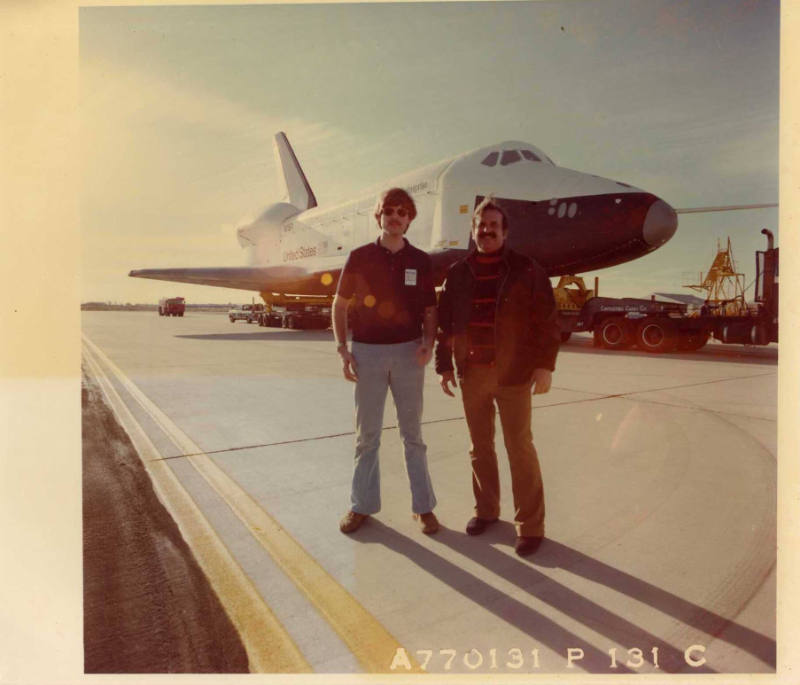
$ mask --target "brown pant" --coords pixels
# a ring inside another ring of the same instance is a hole
[[[484,519],[496,519],[500,513],[500,491],[497,458],[494,446],[495,424],[495,402],[499,411],[505,446],[509,457],[515,513],[514,520],[518,535],[529,536],[543,536],[545,507],[541,471],[533,441],[531,427],[531,383],[515,386],[498,386],[495,367],[475,365],[467,368],[461,383],[462,399],[471,440],[472,485],[476,503],[475,515]]]

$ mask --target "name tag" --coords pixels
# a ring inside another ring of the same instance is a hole
[[[417,286],[417,269],[405,269],[405,285],[410,286]]]

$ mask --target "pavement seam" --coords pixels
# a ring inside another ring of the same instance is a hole
[[[343,587],[270,515],[237,483],[226,473],[151,401],[97,346],[84,336],[86,342],[113,373],[131,396],[151,417],[177,447],[191,454],[187,459],[230,508],[276,563],[324,617],[368,673],[389,672],[392,659],[402,646],[377,619],[373,616]],[[412,672],[422,672],[419,666],[411,657]]]
[[[533,408],[538,411],[553,407],[600,401],[608,399],[626,399],[630,396],[705,385],[737,380],[744,380],[766,376],[775,374],[767,373],[724,379],[718,379],[694,383],[639,390],[614,394],[596,394],[555,386],[551,389],[594,395],[582,399],[540,404]],[[355,435],[354,431],[280,441],[232,447],[215,450],[193,452],[159,457],[164,460],[194,457],[192,456],[219,454],[315,441]],[[422,421],[422,425],[429,425],[466,420],[462,414],[461,416]],[[714,413],[759,420],[772,421],[776,420],[730,412],[710,410]],[[682,406],[662,401],[647,399],[641,401],[680,408]],[[399,429],[396,424],[382,427],[382,431]]]
[[[84,335],[84,340],[90,344],[84,347],[84,358],[115,415],[130,438],[150,478],[157,496],[173,518],[240,635],[246,651],[251,672],[312,672],[311,667],[290,636],[216,533],[197,505],[168,466],[158,458],[158,452],[116,390],[93,354],[90,341]]]

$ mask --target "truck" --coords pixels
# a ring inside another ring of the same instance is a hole
[[[258,320],[259,326],[278,327],[292,329],[327,329],[331,323],[332,297],[302,296],[283,296],[270,297],[265,309],[259,314]]]
[[[626,349],[633,346],[648,352],[661,353],[699,350],[712,338],[724,343],[762,345],[778,341],[778,314],[779,294],[778,283],[779,249],[774,247],[773,234],[767,229],[763,229],[768,245],[766,250],[756,252],[755,298],[752,304],[745,303],[743,286],[730,298],[712,298],[711,294],[720,292],[720,280],[743,276],[736,273],[730,252],[730,241],[726,251],[720,250],[703,284],[689,287],[704,290],[709,296],[699,310],[690,311],[688,304],[651,299],[601,297],[597,295],[597,278],[593,290],[587,289],[582,278],[577,276],[562,276],[555,290],[562,341],[566,341],[573,332],[592,332],[594,346],[612,350]]]
[[[257,321],[259,317],[264,311],[264,305],[254,303],[248,304],[237,305],[228,310],[228,317],[231,323],[234,323],[238,320],[244,320],[248,324]]]
[[[175,297],[171,298],[160,298],[158,306],[158,312],[159,316],[176,316],[183,317],[185,310],[185,299],[182,297]]]

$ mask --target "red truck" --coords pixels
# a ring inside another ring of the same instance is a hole
[[[183,316],[185,311],[185,299],[182,297],[175,297],[173,298],[163,298],[159,300],[158,310],[159,316]]]

